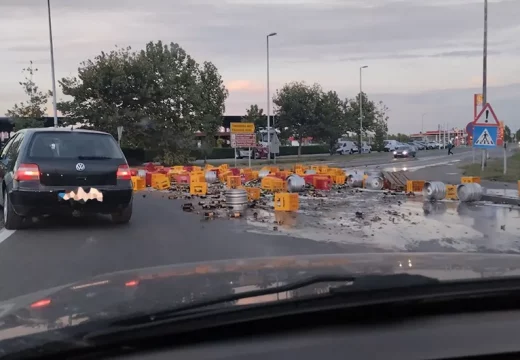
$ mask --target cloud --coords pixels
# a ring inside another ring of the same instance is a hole
[[[257,84],[247,80],[235,80],[227,83],[226,86],[229,91],[234,91],[255,92],[262,91],[266,88],[265,87],[259,84]]]

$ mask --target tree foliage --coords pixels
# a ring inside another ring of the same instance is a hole
[[[33,63],[31,60],[28,67],[23,69],[24,77],[24,81],[19,82],[28,98],[28,100],[14,105],[13,108],[7,111],[6,115],[14,120],[15,130],[20,130],[26,128],[35,128],[44,127],[44,119],[47,109],[47,102],[52,93],[51,91],[41,91],[34,81],[34,77],[38,70],[39,69],[33,67]]]
[[[511,129],[506,125],[504,128],[504,141],[507,142],[511,142],[512,140],[512,136]]]
[[[352,99],[341,100],[337,93],[333,91],[324,92],[318,84],[310,86],[302,82],[295,82],[286,85],[277,92],[273,100],[275,107],[275,112],[279,119],[277,124],[283,135],[292,136],[299,140],[308,137],[327,143],[331,152],[334,150],[338,139],[349,132],[356,133],[360,142],[360,95]],[[364,93],[362,97],[363,117],[363,135],[368,131],[378,131],[383,138],[387,134],[388,108],[381,102],[375,104]]]
[[[246,110],[246,115],[241,118],[242,122],[253,123],[254,123],[255,127],[256,130],[264,128],[267,126],[267,116],[263,113],[263,109],[259,108],[257,104],[253,104],[247,109]]]
[[[285,138],[291,136],[299,141],[298,156],[301,155],[302,140],[307,137],[312,137],[318,132],[318,125],[321,118],[319,111],[321,98],[323,91],[321,87],[317,84],[309,86],[302,82],[294,82],[285,85],[277,92],[273,100],[275,107],[275,111],[278,117],[277,127],[281,130],[282,136]]]
[[[125,135],[123,139],[124,146],[139,147],[155,151],[158,155],[158,160],[168,164],[184,162],[188,160],[190,151],[195,145],[194,134],[197,130],[207,132],[206,142],[214,143],[214,134],[220,125],[226,99],[228,94],[216,67],[210,62],[206,62],[201,66],[177,44],[166,45],[159,41],[147,43],[143,50],[135,52],[129,47],[116,49],[108,53],[103,52],[92,60],[87,60],[80,65],[77,77],[64,78],[60,82],[64,94],[72,97],[72,100],[61,102],[58,107],[71,124],[79,123],[86,127],[106,131],[116,135],[118,126],[123,126]]]

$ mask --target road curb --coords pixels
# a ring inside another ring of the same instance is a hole
[[[520,198],[516,198],[503,196],[495,195],[484,194],[481,199],[483,201],[487,201],[499,204],[503,204],[514,205],[520,206]]]

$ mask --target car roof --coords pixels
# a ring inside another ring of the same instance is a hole
[[[79,129],[64,127],[57,127],[59,128],[52,127],[49,127],[45,128],[28,128],[17,131],[17,133],[19,133],[23,132],[29,134],[33,134],[47,132],[65,133],[69,132],[90,133],[95,134],[110,135],[109,133],[93,130],[83,129]]]

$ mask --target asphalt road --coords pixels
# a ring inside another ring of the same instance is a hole
[[[200,215],[186,213],[181,210],[182,200],[169,200],[163,193],[148,193],[144,198],[142,194],[137,194],[134,204],[134,215],[130,224],[122,226],[112,225],[108,217],[80,218],[51,218],[38,221],[26,229],[15,232],[3,229],[0,232],[0,300],[5,300],[13,297],[115,271],[170,264],[223,259],[306,254],[375,251],[373,246],[331,243],[277,234],[251,233],[245,220],[222,220],[202,221]],[[425,167],[471,157],[471,151],[462,148],[449,158],[444,151],[421,151],[416,159],[406,159],[394,161],[388,153],[370,159],[370,166],[414,166]],[[365,166],[370,157],[348,161],[341,156],[333,156],[331,160],[341,166]]]

